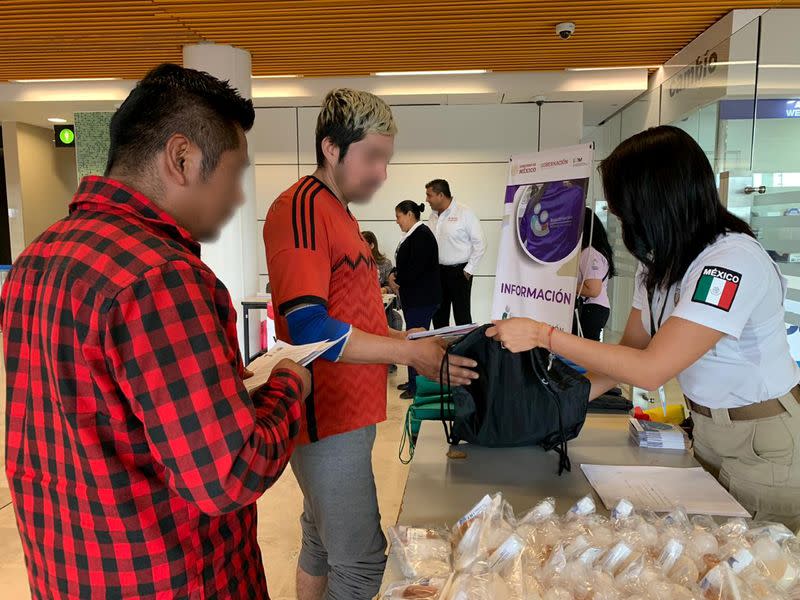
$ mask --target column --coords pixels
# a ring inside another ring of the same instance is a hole
[[[253,313],[249,332],[243,331],[242,299],[256,294],[258,282],[258,262],[256,254],[260,249],[257,242],[258,226],[256,206],[254,169],[250,166],[245,173],[243,179],[245,201],[222,230],[218,240],[202,245],[202,259],[228,288],[238,315],[239,345],[243,352],[243,335],[249,335],[251,352],[257,347],[259,319]],[[185,67],[203,71],[223,80],[227,80],[245,98],[252,98],[251,69],[251,57],[248,51],[226,45],[206,43],[183,47],[183,62]]]

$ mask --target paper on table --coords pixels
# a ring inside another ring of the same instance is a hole
[[[601,498],[606,507],[610,510],[623,498],[630,500],[637,508],[659,512],[669,512],[678,507],[682,507],[690,514],[697,514],[747,518],[751,516],[722,486],[718,481],[701,467],[691,468],[683,468],[648,466],[621,466],[582,464],[581,468],[590,483]]]
[[[341,338],[339,340],[295,346],[279,341],[265,354],[256,359],[246,367],[254,373],[253,377],[244,380],[245,387],[249,393],[266,384],[275,366],[282,360],[286,359],[291,360],[303,366],[307,366],[333,346],[340,342]]]
[[[431,337],[438,337],[447,338],[463,336],[480,327],[480,325],[474,324],[469,325],[453,326],[436,329],[412,334],[408,336],[409,340],[421,339]]]

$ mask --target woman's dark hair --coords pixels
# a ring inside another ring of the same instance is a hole
[[[701,147],[683,130],[669,125],[646,130],[622,142],[600,165],[605,195],[611,212],[621,220],[623,244],[646,268],[644,283],[647,289],[667,288],[681,279],[697,256],[719,236],[728,233],[740,233],[755,237],[750,227],[743,221],[726,210],[720,201],[712,168]]]
[[[422,212],[426,209],[424,204],[417,204],[410,200],[406,200],[399,203],[396,207],[396,212],[399,212],[405,214],[413,213],[417,221],[419,221],[421,217]]]
[[[611,279],[616,275],[616,271],[613,256],[613,251],[609,242],[606,230],[599,218],[590,208],[586,207],[584,221],[582,243],[582,250],[590,246],[599,252],[608,261],[608,268],[607,279]]]
[[[372,246],[372,252],[373,258],[376,263],[381,263],[386,260],[385,255],[380,252],[379,248],[378,241],[374,233],[370,231],[363,231],[362,235],[368,244]]]

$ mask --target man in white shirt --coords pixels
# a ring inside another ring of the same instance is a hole
[[[455,202],[451,193],[449,183],[442,179],[436,179],[426,184],[426,200],[433,211],[429,219],[429,227],[436,237],[438,243],[440,268],[442,283],[442,303],[433,318],[434,328],[447,327],[450,323],[451,305],[456,325],[472,324],[471,305],[471,292],[473,276],[486,249],[485,239],[479,220],[472,210]]]

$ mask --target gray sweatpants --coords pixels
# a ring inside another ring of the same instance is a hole
[[[379,592],[386,561],[386,540],[382,532],[371,457],[376,434],[375,425],[324,439],[315,443],[298,447],[293,454],[291,465],[304,496],[304,512],[301,518],[302,532],[302,547],[299,559],[299,567],[311,576],[328,576],[328,590],[326,598],[330,600],[370,600]]]

